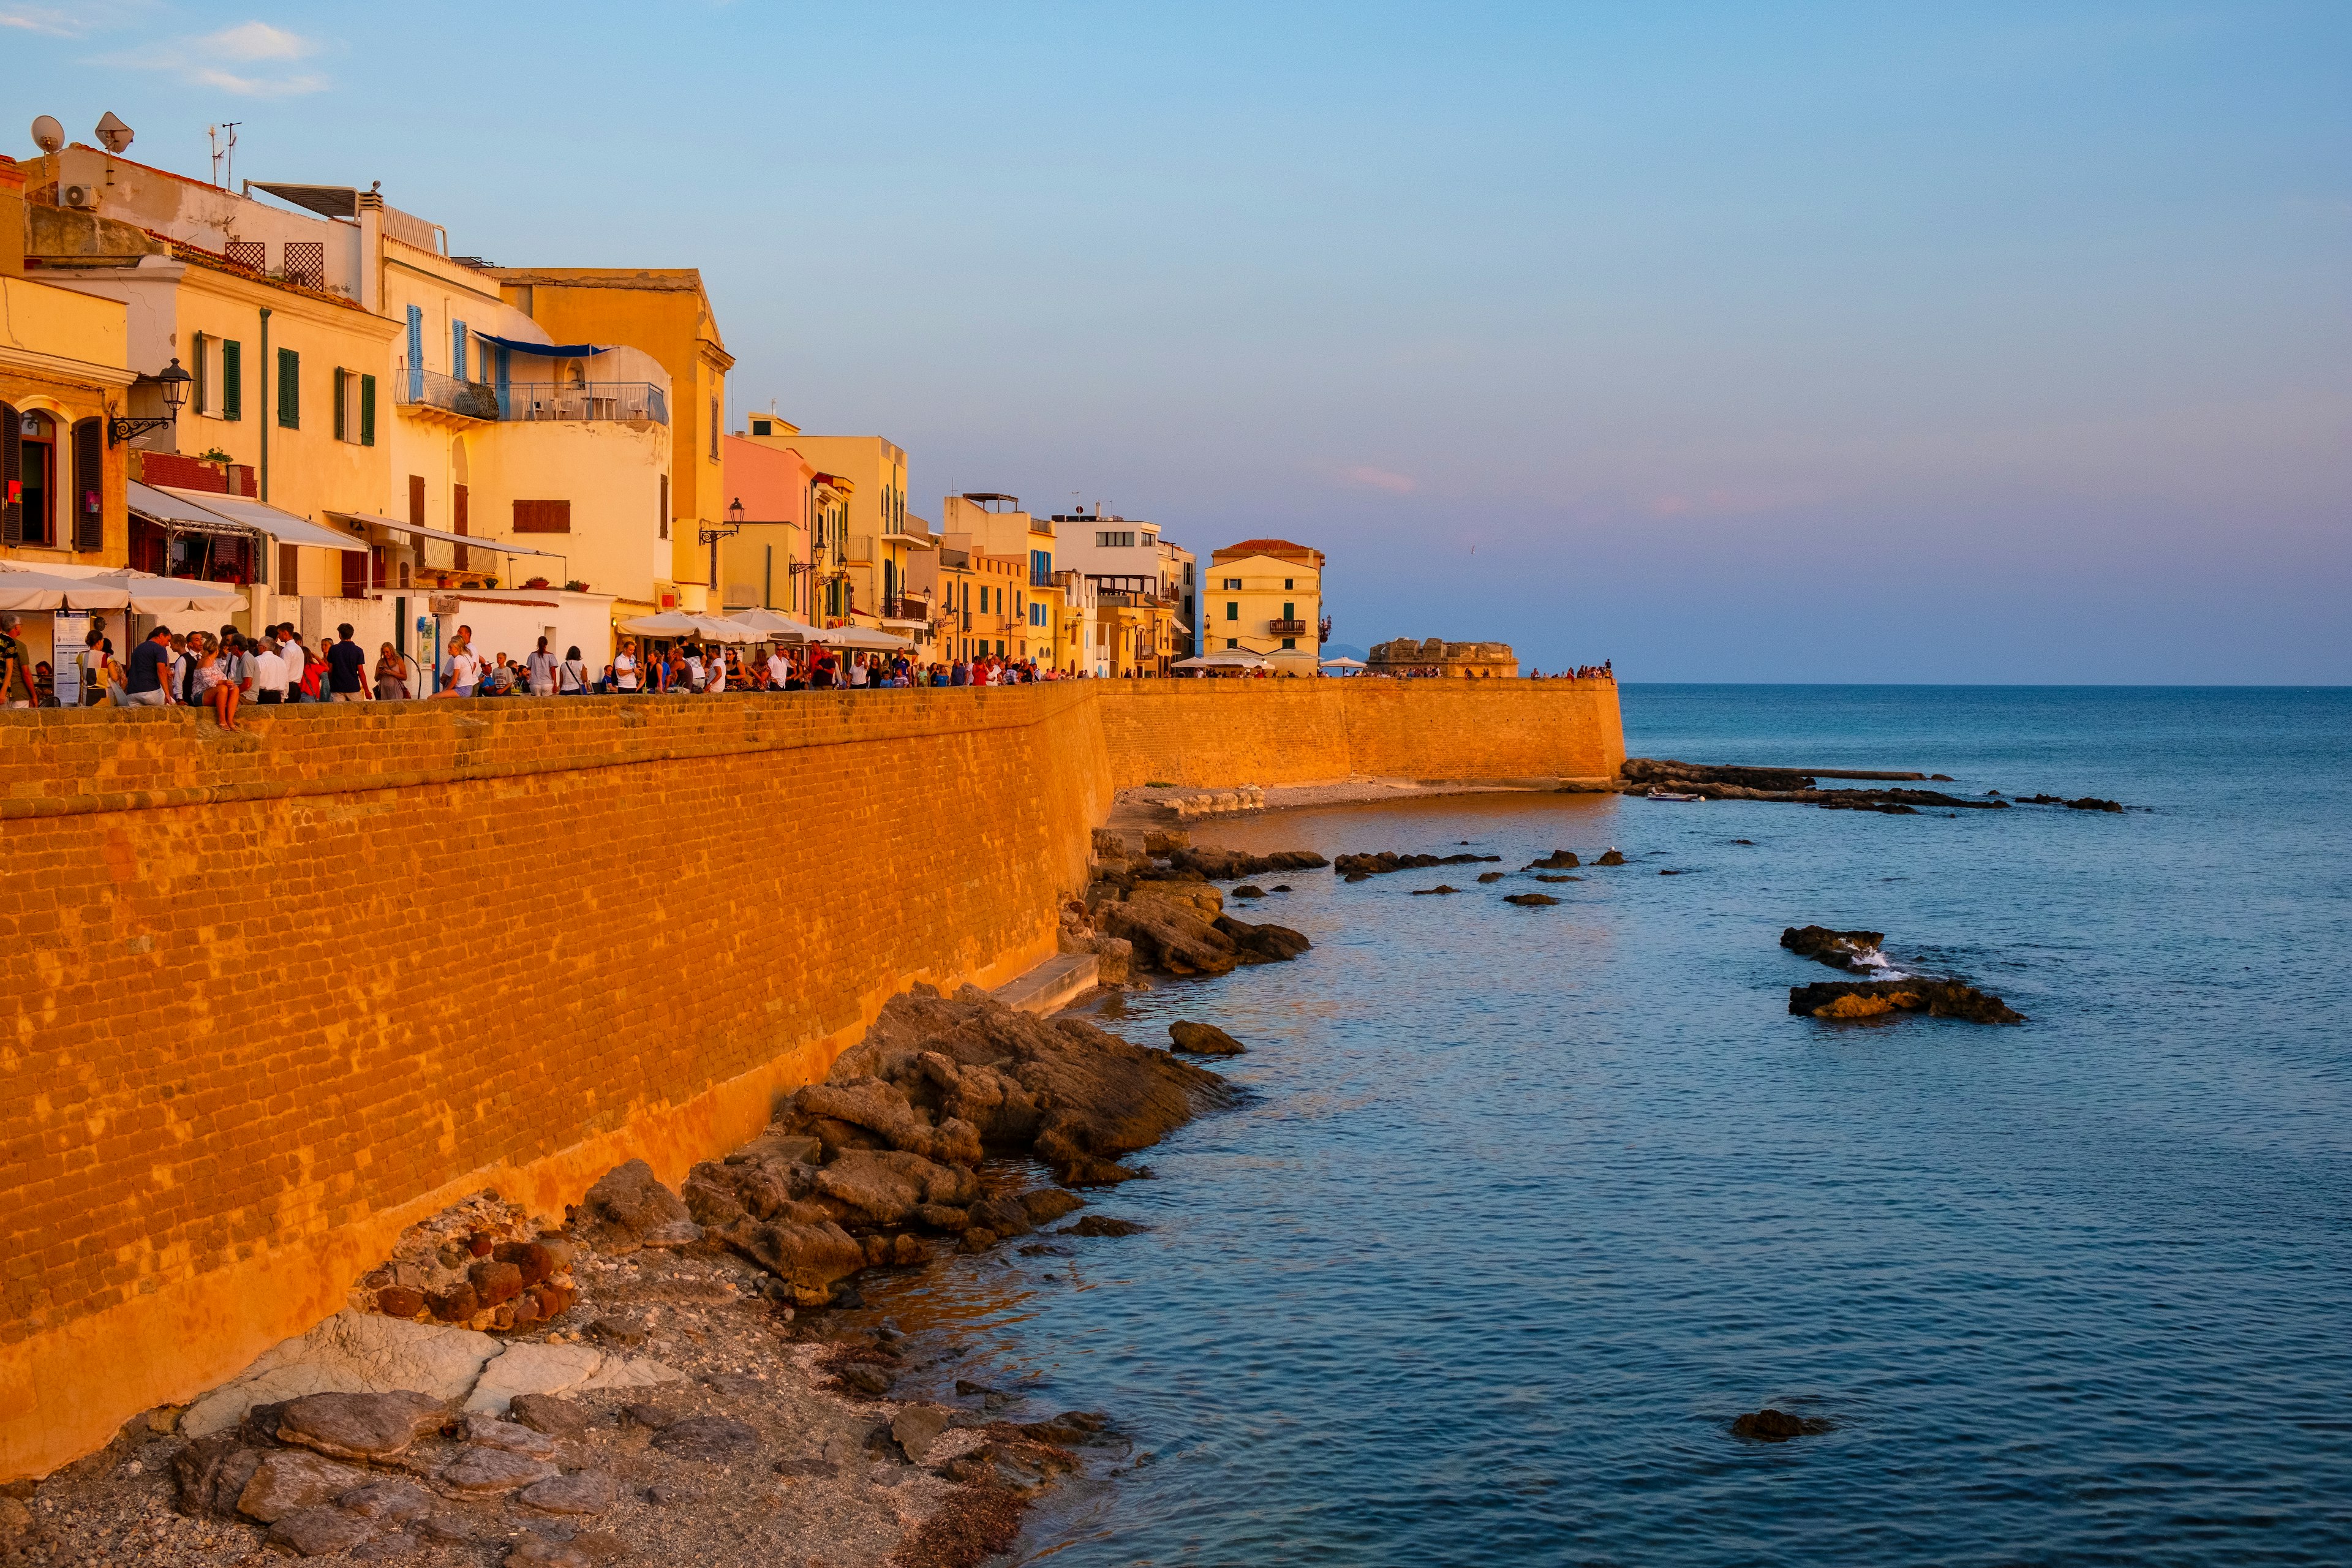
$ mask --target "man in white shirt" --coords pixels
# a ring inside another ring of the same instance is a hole
[[[251,655],[255,668],[252,699],[259,704],[275,705],[284,702],[287,685],[287,662],[269,637],[264,637],[253,645],[257,651]]]
[[[705,667],[705,689],[713,695],[726,690],[727,675],[725,654],[722,649],[709,649]]]
[[[278,651],[289,673],[284,689],[287,700],[294,700],[304,676],[308,655],[291,623],[285,623],[278,627],[279,645]]]
[[[770,689],[780,691],[786,689],[790,676],[790,667],[781,646],[772,646],[772,651],[767,660],[767,669]]]

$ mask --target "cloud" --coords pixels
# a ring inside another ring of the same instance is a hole
[[[1369,466],[1359,466],[1345,469],[1341,477],[1353,483],[1375,488],[1396,494],[1410,493],[1417,488],[1417,482],[1413,478]]]
[[[88,12],[42,5],[11,5],[0,7],[0,28],[8,28],[55,37],[79,37],[93,26]]]
[[[207,35],[160,42],[103,59],[98,63],[131,68],[171,71],[195,84],[242,96],[261,97],[294,96],[322,90],[331,84],[325,74],[301,67],[322,48],[317,40],[253,19]]]

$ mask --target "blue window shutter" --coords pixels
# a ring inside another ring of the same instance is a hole
[[[423,351],[422,311],[420,307],[413,304],[407,307],[407,322],[408,401],[420,402],[422,395]]]
[[[467,380],[467,337],[466,324],[463,321],[454,321],[452,326],[451,374],[455,379]]]
[[[510,351],[501,346],[495,353],[496,392],[501,417],[513,417],[509,405],[510,370]]]

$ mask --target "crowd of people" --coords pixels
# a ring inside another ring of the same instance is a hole
[[[349,624],[339,626],[336,641],[312,648],[290,622],[248,634],[225,624],[216,635],[198,630],[182,634],[160,624],[142,638],[126,658],[120,657],[101,618],[94,623],[76,660],[80,705],[202,706],[212,709],[224,728],[236,728],[239,707],[307,701],[360,701],[372,697],[362,678],[367,662]],[[21,708],[54,700],[55,674],[47,660],[28,662],[19,633],[20,616],[0,613],[0,702]],[[383,655],[397,658],[387,643]]]
[[[1563,679],[1573,680],[1585,679],[1613,680],[1613,660],[1606,660],[1599,665],[1580,666],[1570,671],[1545,676],[1538,670],[1530,668],[1527,678],[1532,679]]]

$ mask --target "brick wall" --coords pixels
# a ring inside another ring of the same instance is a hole
[[[913,981],[1001,983],[1052,952],[1055,898],[1082,879],[1087,834],[1120,784],[1164,776],[1202,784],[1385,773],[1454,778],[1612,772],[1621,755],[1612,689],[1375,689],[1380,683],[1140,683],[701,701],[656,699],[250,710],[255,732],[226,735],[189,710],[0,711],[0,990],[17,1004],[1,1028],[0,1479],[42,1473],[100,1443],[130,1414],[203,1389],[331,1310],[404,1224],[486,1184],[552,1214],[614,1163],[642,1154],[667,1178],[752,1134],[778,1096],[821,1072],[888,997]]]

